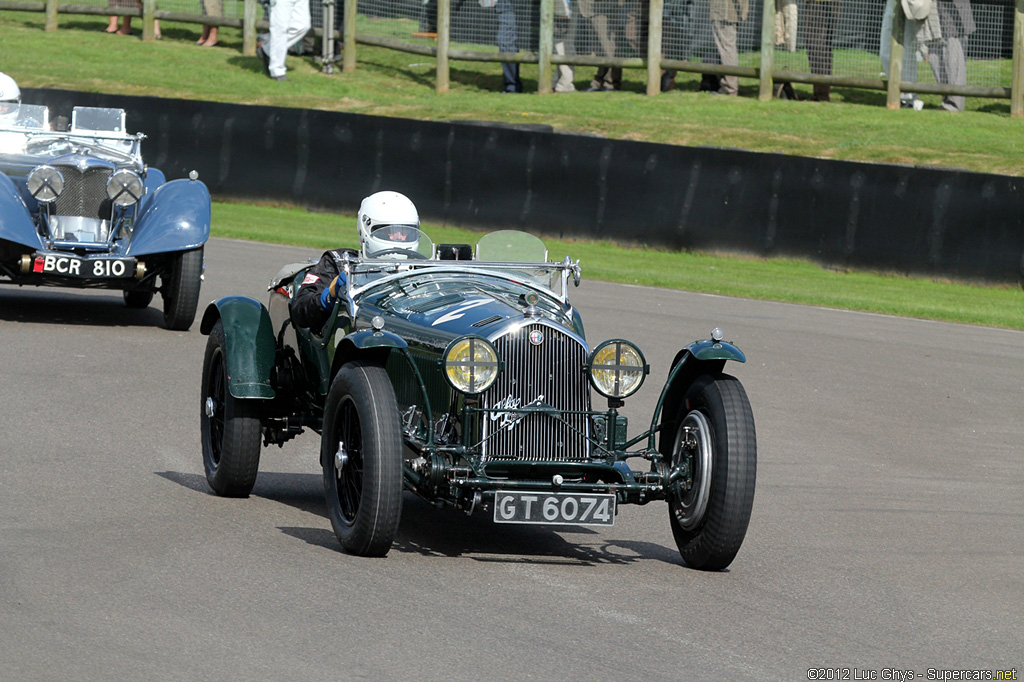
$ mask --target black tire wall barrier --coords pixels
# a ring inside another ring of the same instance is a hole
[[[120,107],[126,109],[129,130],[146,132],[143,152],[148,164],[162,169],[169,178],[184,177],[194,168],[216,197],[287,201],[317,209],[355,211],[363,196],[387,188],[408,194],[427,221],[466,226],[525,229],[546,236],[594,238],[679,249],[720,250],[812,259],[827,266],[863,268],[997,282],[1016,282],[1024,273],[1024,178],[960,171],[834,161],[718,148],[695,148],[616,140],[494,124],[431,122],[321,111],[49,90],[25,90],[24,101],[50,105],[52,116],[70,116],[71,105]]]

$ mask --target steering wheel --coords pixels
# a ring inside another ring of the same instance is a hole
[[[384,257],[390,255],[404,255],[408,258],[413,259],[427,259],[427,256],[414,250],[396,247],[381,250],[369,255],[369,257],[375,259]]]

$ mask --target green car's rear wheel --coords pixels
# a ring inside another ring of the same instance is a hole
[[[731,563],[743,542],[752,510],[756,473],[756,438],[752,413],[746,393],[738,380],[722,373],[716,376],[701,375],[689,388],[674,423],[676,427],[671,453],[672,466],[688,460],[692,470],[692,485],[688,489],[682,481],[674,485],[669,494],[669,516],[674,537],[681,555],[688,565],[701,570],[721,570]]]
[[[402,497],[402,441],[399,415],[393,388],[384,369],[378,365],[352,361],[342,368],[331,384],[325,407],[321,449],[326,502],[331,523],[340,542],[347,551],[360,556],[385,556],[391,547],[400,521]]]
[[[201,433],[204,467],[209,485],[219,495],[229,497],[247,497],[254,486],[258,470],[261,446],[261,428],[257,401],[236,399],[228,391],[228,377],[225,359],[225,334],[222,321],[218,320],[210,332],[204,357],[201,392]]]

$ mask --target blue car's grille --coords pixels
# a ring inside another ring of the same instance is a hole
[[[565,415],[564,422],[543,414],[517,415],[501,412],[502,407],[521,407],[538,400],[559,410],[590,410],[590,389],[583,370],[587,355],[586,347],[570,336],[552,327],[540,324],[530,324],[493,341],[493,345],[505,365],[494,385],[483,394],[483,407],[500,411],[486,415],[482,427],[484,457],[489,460],[500,459],[523,461],[583,461],[588,459],[589,450],[586,438],[589,420],[581,414]],[[539,332],[543,339],[539,344],[531,343],[529,335]]]
[[[64,179],[64,189],[55,202],[56,216],[76,216],[106,220],[110,220],[111,204],[107,194],[106,187],[112,173],[111,169],[104,167],[92,168],[82,171],[74,165],[57,165]]]

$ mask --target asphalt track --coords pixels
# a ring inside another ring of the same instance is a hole
[[[684,567],[674,545],[664,503],[624,508],[609,530],[495,527],[486,516],[435,510],[407,495],[397,543],[386,559],[360,559],[341,552],[325,515],[315,434],[265,451],[253,496],[234,501],[213,496],[204,480],[199,441],[199,381],[205,336],[161,330],[159,310],[130,311],[114,293],[0,288],[0,680],[797,680],[818,679],[898,679],[893,670],[939,680],[928,671],[1024,669],[1024,333],[591,282],[585,280],[575,294],[592,343],[615,335],[638,341],[654,368],[640,399],[626,409],[634,431],[645,426],[673,353],[717,325],[748,354],[748,363],[731,367],[748,390],[758,428],[759,472],[754,512],[745,544],[728,572],[704,573]],[[202,301],[237,292],[264,299],[266,285],[281,264],[318,255],[308,250],[214,239],[208,246]]]

